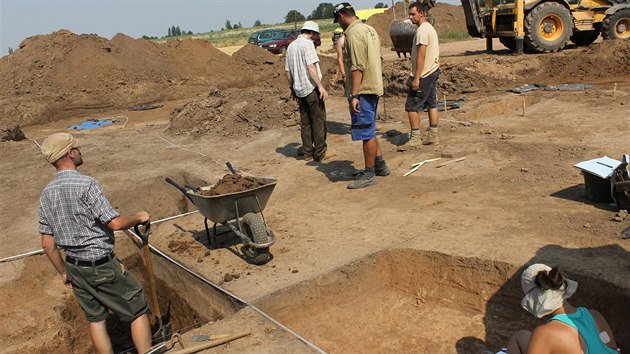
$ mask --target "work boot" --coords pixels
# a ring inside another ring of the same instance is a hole
[[[333,149],[327,148],[327,150],[318,158],[316,158],[316,161],[322,162],[323,161],[328,160],[333,157],[337,155],[336,154]]]
[[[422,142],[421,134],[419,130],[417,131],[412,130],[408,135],[409,137],[408,141],[403,145],[406,148],[416,148],[420,147],[423,143]]]
[[[363,171],[357,175],[356,179],[348,183],[347,188],[350,189],[359,189],[367,187],[373,185],[377,183],[376,175],[372,172],[368,173],[364,171]]]
[[[438,129],[437,127],[429,127],[427,130],[425,135],[422,140],[422,144],[425,145],[435,145],[439,144]]]
[[[313,155],[309,154],[306,154],[306,152],[303,156],[304,160],[307,161],[312,161],[313,159]]]
[[[390,170],[384,160],[381,162],[376,162],[375,169],[375,175],[378,176],[387,176],[390,174]]]

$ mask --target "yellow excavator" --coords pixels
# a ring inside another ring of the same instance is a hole
[[[486,49],[492,51],[492,38],[498,38],[503,45],[512,50],[522,54],[524,49],[534,52],[555,52],[561,50],[570,41],[579,46],[590,45],[601,35],[605,39],[630,39],[630,0],[461,0],[465,13],[468,32],[473,37],[486,38]]]

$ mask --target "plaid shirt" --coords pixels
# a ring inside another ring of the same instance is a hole
[[[56,244],[63,248],[66,254],[76,259],[90,261],[100,259],[112,252],[114,245],[114,233],[105,225],[120,214],[114,210],[105,196],[101,186],[94,178],[83,175],[75,170],[63,170],[57,172],[52,180],[45,188],[40,196],[39,219],[39,230],[41,234],[53,235]]]
[[[297,97],[305,97],[315,90],[316,86],[308,72],[307,64],[315,64],[318,77],[321,81],[322,76],[319,64],[319,60],[315,48],[313,41],[304,35],[299,35],[297,39],[290,44],[288,48],[285,63],[285,70],[290,72],[293,79],[293,88]]]

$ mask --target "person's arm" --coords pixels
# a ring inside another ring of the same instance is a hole
[[[616,341],[611,328],[601,313],[596,310],[589,310],[593,318],[596,323],[599,333],[605,332],[609,339],[609,342],[605,343],[608,347],[614,350],[618,348]]]
[[[337,41],[336,46],[336,50],[338,66],[343,80],[345,80],[346,76],[344,64],[343,59],[343,48],[345,40],[345,35],[342,35]]]
[[[291,94],[291,98],[295,100],[297,97],[295,93],[295,91],[293,87],[293,78],[290,71],[289,70],[285,70],[285,75],[287,79],[290,88]]]
[[[350,101],[351,107],[355,112],[359,112],[359,102],[358,95],[362,81],[363,76],[363,72],[359,70],[353,70],[351,73],[352,85],[351,92],[352,98]]]
[[[116,217],[107,223],[107,227],[112,231],[125,230],[130,228],[138,224],[143,224],[147,223],[150,219],[150,215],[145,211],[141,211],[134,214],[128,216],[120,215]]]
[[[316,85],[320,93],[319,98],[325,100],[329,99],[328,98],[328,94],[321,82],[321,81],[318,76],[317,69],[315,64],[308,64],[307,67],[309,76],[313,81]]]
[[[72,288],[71,283],[67,279],[65,265],[60,252],[57,246],[55,241],[53,235],[45,234],[41,234],[41,239],[42,247],[45,252],[51,263],[60,275],[61,275],[63,284],[68,288]]]
[[[426,55],[427,45],[419,44],[418,47],[418,53],[416,61],[416,69],[414,74],[414,78],[412,82],[412,90],[417,91],[419,90],[422,71],[424,66]]]

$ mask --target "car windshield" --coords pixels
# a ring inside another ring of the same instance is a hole
[[[282,31],[280,32],[275,32],[273,35],[272,39],[276,40],[285,39],[289,37],[290,32]]]
[[[264,39],[271,38],[273,34],[272,32],[264,32],[260,34],[259,39]]]

